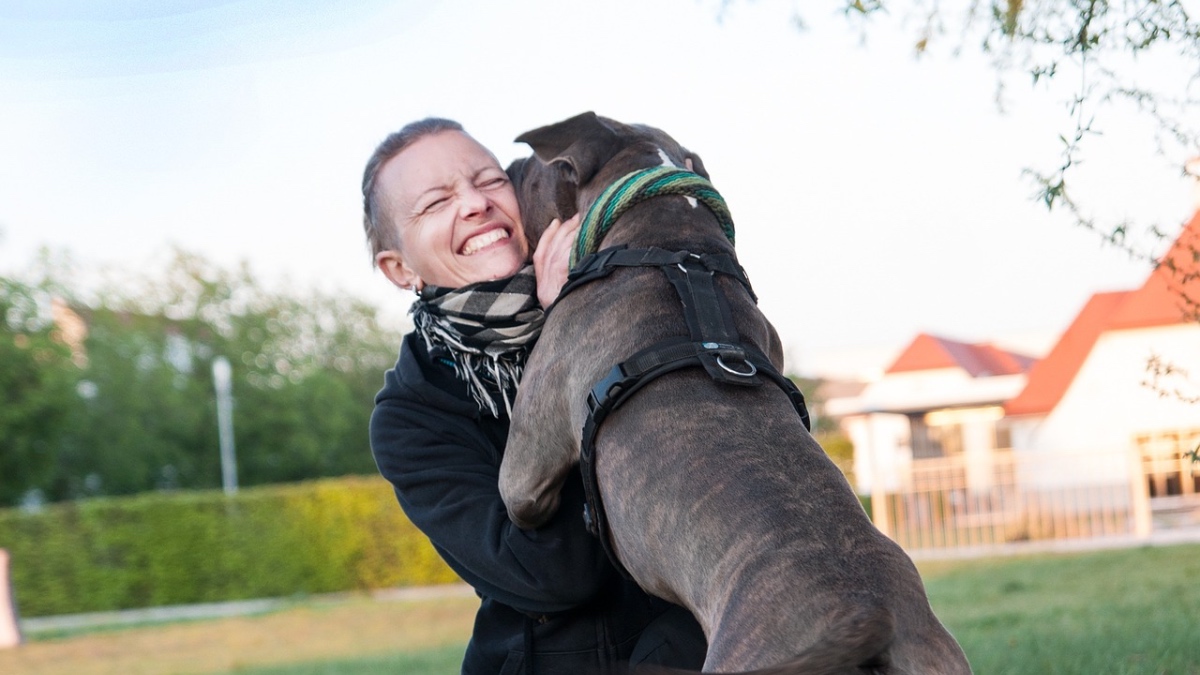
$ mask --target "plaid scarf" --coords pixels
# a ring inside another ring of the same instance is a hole
[[[500,418],[500,404],[511,417],[511,407],[529,349],[539,336],[544,320],[544,313],[538,302],[533,264],[528,264],[511,277],[472,284],[459,288],[426,286],[410,310],[415,328],[430,349],[439,344],[449,350],[458,377],[466,382],[473,399],[493,416]]]

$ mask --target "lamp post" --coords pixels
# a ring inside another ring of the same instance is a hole
[[[216,398],[223,488],[226,495],[236,494],[238,488],[236,458],[233,434],[232,412],[233,408],[232,387],[232,369],[228,360],[223,355],[213,359],[212,368]]]

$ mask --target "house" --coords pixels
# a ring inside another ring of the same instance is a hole
[[[915,460],[952,456],[987,458],[996,449],[1010,447],[1002,425],[1003,404],[1023,391],[1034,358],[987,344],[970,344],[921,333],[903,350],[878,380],[869,384],[855,397],[828,400],[825,413],[840,420],[841,426],[855,447],[854,473],[859,491],[867,495],[877,489],[899,490],[908,466]]]
[[[1200,213],[1198,211],[1139,290],[1096,294],[1090,299],[1047,356],[1033,367],[1024,391],[1003,405],[1014,450],[1036,455],[1086,453],[1103,457],[1132,455],[1136,462],[1114,463],[1108,468],[1107,477],[1124,477],[1141,462],[1143,470],[1164,462],[1176,462],[1175,475],[1169,479],[1150,469],[1150,497],[1200,493],[1200,474],[1189,471],[1187,454],[1200,444],[1200,333]],[[1100,480],[1103,470],[1038,477],[1042,485],[1068,485]]]
[[[1044,357],[1037,360],[986,344],[968,344],[926,334],[918,335],[877,380],[856,396],[827,401],[826,408],[854,443],[857,490],[873,496],[875,522],[905,545],[918,548],[1113,534],[1146,535],[1163,514],[1188,513],[1188,524],[1200,524],[1200,462],[1192,461],[1200,448],[1200,213],[1199,209],[1139,289],[1094,294]],[[1188,167],[1200,178],[1200,161]]]

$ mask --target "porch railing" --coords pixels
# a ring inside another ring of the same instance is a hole
[[[1148,537],[1153,527],[1154,502],[1167,503],[1168,496],[1178,502],[1179,496],[1164,494],[1163,485],[1188,485],[1185,501],[1200,508],[1200,492],[1188,489],[1200,484],[1200,464],[1163,461],[1161,452],[1134,451],[1117,453],[1041,454],[1002,449],[983,457],[959,456],[917,460],[906,466],[893,482],[893,489],[872,494],[873,517],[878,528],[909,550],[960,548],[1025,542],[1119,536]]]

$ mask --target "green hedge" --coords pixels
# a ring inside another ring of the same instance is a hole
[[[10,552],[12,580],[20,614],[26,617],[179,604],[453,582],[458,578],[435,553],[427,539],[405,518],[389,485],[379,477],[356,477],[244,489],[230,499],[219,491],[160,493],[55,504],[36,514],[0,509],[0,547]]]

